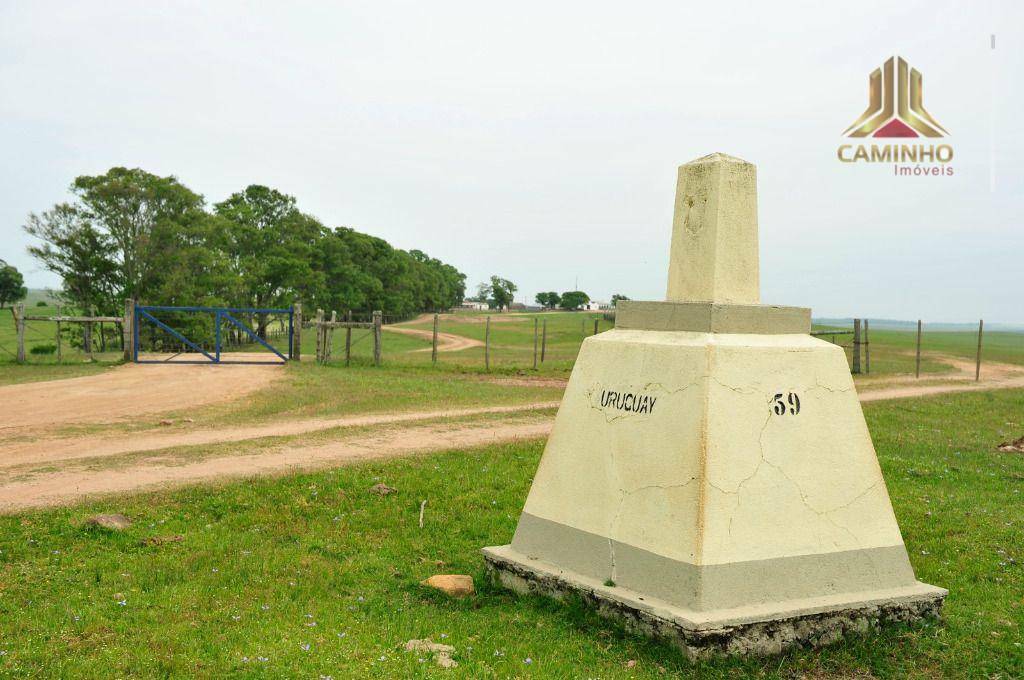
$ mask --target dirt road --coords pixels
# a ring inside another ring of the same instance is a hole
[[[124,364],[98,374],[63,380],[0,386],[0,434],[8,430],[77,423],[107,423],[145,414],[152,414],[204,406],[235,399],[265,388],[283,374],[281,367],[273,365],[203,365]]]
[[[267,386],[283,372],[276,366],[146,366],[126,365],[99,375],[65,380],[0,387],[0,402],[6,405],[0,435],[11,435],[0,443],[0,512],[13,512],[23,508],[72,503],[91,495],[190,483],[217,478],[273,473],[454,448],[467,448],[488,443],[547,436],[553,419],[548,415],[528,412],[555,408],[558,403],[547,401],[514,406],[471,408],[284,421],[250,426],[191,429],[180,423],[167,430],[68,437],[46,437],[46,428],[55,424],[114,421],[233,399]],[[903,376],[858,379],[858,391],[863,402],[970,391],[1024,387],[1024,366],[988,363],[983,366],[982,381],[974,382],[974,364],[966,359],[938,356],[956,371],[920,381]],[[269,438],[306,434],[333,429],[328,442],[281,443]],[[516,380],[515,384],[546,386],[563,383],[557,379],[493,378],[498,381]],[[216,453],[204,447],[234,442],[244,444]],[[447,423],[423,422],[480,417],[478,422]],[[370,435],[352,429],[371,425],[384,427]],[[485,417],[505,413],[502,419]]]
[[[131,464],[100,470],[87,466],[68,465],[56,471],[16,475],[0,473],[0,512],[8,513],[35,507],[69,504],[91,495],[133,491],[149,488],[175,486],[216,479],[271,474],[281,474],[367,460],[449,449],[458,449],[522,439],[532,439],[547,436],[552,424],[550,417],[502,423],[489,421],[459,425],[423,425],[361,435],[321,444],[284,446],[277,448],[257,446],[254,454],[233,454],[187,462],[158,455],[145,458],[134,457]]]
[[[399,425],[418,421],[462,418],[501,414],[519,414],[524,412],[558,408],[559,401],[506,406],[467,408],[391,414],[369,414],[332,418],[311,418],[258,425],[225,427],[214,429],[190,429],[188,424],[177,425],[173,430],[130,432],[113,435],[83,435],[67,437],[20,439],[0,444],[0,473],[14,469],[58,465],[74,460],[89,459],[95,462],[99,459],[128,454],[134,454],[178,447],[200,446],[313,433],[330,429],[364,427],[374,425]]]
[[[939,374],[918,379],[911,375],[864,377],[858,379],[858,393],[862,402],[904,398],[923,397],[955,392],[963,392],[1024,387],[1024,366],[991,362],[982,363],[981,381],[975,381],[975,362],[964,358],[941,354],[929,354],[928,358],[948,364],[954,368],[954,372]]]
[[[483,342],[472,338],[448,333],[438,332],[438,352],[453,352],[483,346]],[[403,327],[399,325],[383,326],[386,331],[403,334],[420,338],[432,342],[432,331]],[[412,352],[428,352],[433,351],[431,347],[416,349]]]

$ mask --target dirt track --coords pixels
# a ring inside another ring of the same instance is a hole
[[[89,495],[188,483],[217,478],[282,472],[413,453],[474,446],[513,439],[544,437],[549,431],[552,418],[525,412],[556,407],[558,403],[544,402],[507,407],[474,408],[285,421],[251,426],[192,430],[177,424],[173,429],[125,434],[46,438],[44,429],[55,424],[109,422],[234,399],[269,385],[282,371],[276,366],[150,366],[125,365],[97,375],[65,380],[0,387],[0,403],[7,405],[0,433],[12,435],[0,445],[0,512],[13,512],[23,508],[76,502]],[[953,365],[956,372],[918,381],[904,376],[858,379],[862,402],[969,391],[1024,387],[1024,366],[988,363],[983,366],[983,380],[975,383],[973,362],[955,357],[934,357]],[[305,434],[338,428],[337,439],[326,443],[278,444],[266,438]],[[498,413],[509,414],[507,419],[453,424],[426,423],[421,421],[479,416]],[[217,457],[201,447],[230,442],[250,442],[244,455],[235,448]],[[565,384],[558,379],[493,378],[525,386]],[[371,435],[344,433],[344,429],[369,425],[384,426],[384,432]]]
[[[148,488],[174,486],[215,479],[292,472],[373,459],[542,437],[549,433],[552,423],[550,417],[506,423],[484,422],[462,425],[423,425],[352,437],[317,445],[295,445],[276,448],[255,445],[256,453],[243,455],[235,454],[184,462],[158,455],[133,460],[130,464],[103,470],[92,469],[88,466],[68,466],[58,471],[24,475],[0,474],[0,512],[7,513],[34,507],[69,504],[90,495],[132,491]]]
[[[170,430],[132,432],[113,435],[88,435],[37,439],[0,443],[0,474],[11,469],[39,465],[55,465],[79,459],[95,460],[124,454],[148,452],[175,447],[199,446],[305,434],[336,428],[354,428],[375,425],[397,425],[417,421],[515,413],[558,408],[559,401],[507,406],[468,408],[391,414],[371,414],[331,418],[311,418],[248,426],[222,427],[215,429],[181,429],[181,424]]]
[[[101,423],[114,422],[135,416],[193,408],[235,399],[265,388],[282,374],[282,367],[273,365],[151,365],[125,364],[98,374],[63,380],[0,386],[0,431],[75,423]]]
[[[990,362],[982,363],[981,380],[975,382],[975,362],[950,355],[932,354],[928,357],[950,365],[955,369],[953,373],[936,374],[933,378],[926,375],[921,380],[911,376],[892,376],[866,377],[858,380],[858,393],[862,402],[915,397],[922,397],[954,392],[978,391],[1024,387],[1024,366]]]
[[[478,347],[482,347],[484,343],[475,339],[448,333],[438,332],[438,352],[453,352]],[[390,325],[383,328],[387,331],[421,338],[431,343],[432,340],[432,331],[403,327],[396,325]],[[415,352],[428,352],[433,351],[431,347],[412,350]]]

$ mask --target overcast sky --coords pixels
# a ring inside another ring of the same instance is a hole
[[[813,307],[815,315],[1024,322],[1024,174],[1022,3],[914,2],[801,3],[567,2],[339,2],[329,3],[0,2],[0,256],[21,269],[31,287],[60,285],[26,254],[25,216],[67,199],[71,179],[121,165],[177,177],[212,203],[254,182],[296,195],[301,208],[332,226],[350,226],[452,263],[467,274],[470,287],[494,273],[517,282],[519,301],[543,290],[581,289],[604,301],[617,291],[636,299],[664,299],[677,165],[717,150],[758,164],[763,302]],[[869,72],[897,53],[924,74],[924,106],[947,130],[955,153],[953,177],[895,177],[890,164],[842,164],[835,158],[842,131],[866,109]]]

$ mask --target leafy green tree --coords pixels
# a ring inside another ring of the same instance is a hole
[[[172,176],[160,177],[136,168],[115,167],[102,175],[77,177],[71,187],[79,202],[77,209],[98,230],[105,233],[115,247],[120,270],[121,294],[130,298],[140,299],[148,297],[143,285],[154,269],[162,269],[168,264],[167,252],[153,245],[160,237],[159,232],[172,232],[204,218],[202,197],[188,189]]]
[[[539,293],[534,297],[536,302],[546,308],[550,309],[554,309],[558,307],[561,301],[561,296],[556,292],[551,291]]]
[[[483,303],[487,303],[491,296],[491,287],[489,283],[483,282],[478,284],[477,285],[477,291],[474,297],[469,299],[473,301]]]
[[[300,211],[294,198],[266,186],[252,185],[206,210],[203,199],[172,177],[159,177],[138,169],[113,168],[103,175],[78,177],[71,188],[77,200],[29,217],[25,230],[42,242],[29,251],[64,280],[62,298],[86,312],[118,313],[122,299],[132,297],[149,304],[254,307],[286,307],[297,300],[340,311],[380,309],[397,316],[458,305],[465,294],[465,274],[423,252],[397,250],[384,240],[346,228],[328,229],[315,218]],[[267,316],[257,314],[254,325],[259,335],[266,336]]]
[[[321,273],[314,269],[315,251],[326,230],[319,221],[298,211],[295,198],[261,185],[251,185],[214,206],[216,215],[224,221],[223,248],[239,281],[240,294],[245,306],[263,308],[288,306],[297,298],[312,298],[323,286]],[[261,313],[257,318],[257,335],[265,337],[267,316]]]
[[[87,314],[115,314],[123,273],[116,259],[117,247],[110,235],[95,228],[84,209],[63,202],[40,214],[30,213],[25,229],[27,233],[42,241],[41,245],[28,247],[28,251],[49,270],[61,276],[63,285],[58,298]]]
[[[12,265],[7,264],[4,260],[0,259],[0,308],[21,300],[27,295],[27,289],[24,285],[23,275]]]
[[[562,294],[560,304],[561,308],[567,310],[577,310],[588,303],[590,300],[589,296],[584,291],[570,291]]]
[[[611,303],[610,303],[613,308],[616,307],[618,302],[622,300],[630,300],[631,298],[621,294],[613,294],[611,298]]]
[[[498,310],[507,309],[514,300],[514,294],[517,289],[516,285],[509,280],[496,276],[491,276],[490,281],[490,305]]]

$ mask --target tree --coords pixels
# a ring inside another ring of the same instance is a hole
[[[312,297],[322,286],[320,273],[313,268],[315,249],[324,235],[325,229],[316,219],[300,212],[293,197],[262,185],[252,185],[214,206],[215,212],[224,222],[224,249],[239,280],[244,306],[260,308],[285,307],[299,297]],[[257,335],[265,337],[267,316],[261,313],[257,317]]]
[[[13,266],[0,259],[0,308],[7,304],[12,304],[23,299],[27,294],[27,289],[24,285],[23,275]]]
[[[478,284],[477,285],[477,291],[475,296],[469,299],[476,302],[485,303],[491,298],[491,286],[487,283],[483,282]]]
[[[554,309],[560,304],[561,298],[558,292],[550,291],[548,292],[544,292],[538,293],[535,297],[535,301],[542,306],[549,309]]]
[[[79,202],[77,209],[83,218],[108,237],[116,248],[116,258],[120,266],[121,292],[125,297],[139,299],[146,297],[143,282],[155,269],[160,270],[168,264],[166,252],[153,246],[159,232],[170,233],[204,218],[202,197],[188,189],[172,176],[160,177],[136,168],[113,167],[105,175],[77,177],[71,187]]]
[[[330,230],[314,217],[299,211],[295,198],[268,187],[253,184],[216,205],[211,213],[201,198],[173,177],[159,177],[138,169],[113,168],[103,175],[77,177],[72,187],[76,202],[56,205],[51,210],[30,215],[24,230],[42,242],[28,249],[46,268],[60,275],[64,282],[61,298],[83,311],[116,314],[124,298],[134,298],[149,304],[179,306],[286,307],[298,300],[332,310],[381,310],[403,316],[426,310],[447,309],[460,303],[465,293],[465,276],[454,267],[417,250],[400,251],[381,239],[343,227]],[[265,337],[267,316],[256,314],[257,333]]]
[[[500,310],[508,308],[514,300],[514,294],[517,289],[516,285],[509,280],[496,276],[491,276],[490,281],[490,302],[492,307]]]
[[[28,251],[42,263],[45,268],[61,276],[63,283],[60,299],[87,314],[117,314],[117,301],[122,273],[115,259],[116,246],[109,235],[96,229],[81,208],[64,203],[40,214],[31,213],[25,227],[26,232],[42,241],[42,245],[29,247]]]
[[[623,300],[630,300],[631,298],[621,294],[613,294],[611,298],[611,305],[613,308],[617,306],[617,302]]]
[[[562,309],[569,310],[577,310],[588,303],[590,300],[589,296],[584,291],[570,291],[562,294],[560,304]]]

